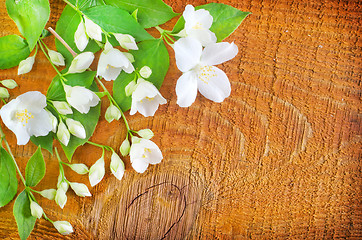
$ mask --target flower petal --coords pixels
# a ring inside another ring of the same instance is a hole
[[[195,101],[197,94],[197,77],[195,72],[194,71],[190,71],[185,73],[178,79],[176,86],[177,104],[181,107],[188,107]]]
[[[77,47],[80,51],[83,51],[86,47],[88,45],[88,41],[89,41],[87,34],[86,36],[86,31],[83,20],[81,21],[74,35],[74,40]]]
[[[224,72],[216,67],[212,66],[206,66],[198,72],[198,89],[203,96],[215,102],[222,102],[225,98],[229,96],[231,91],[231,87],[228,78]]]
[[[37,137],[40,136],[46,136],[49,132],[53,130],[52,121],[48,113],[45,109],[42,109],[39,113],[35,114],[34,113],[34,118],[30,119],[27,125],[27,130],[30,136],[31,135],[32,136],[33,135]]]
[[[220,43],[216,43],[207,45],[203,51],[202,53],[201,60],[202,64],[207,65],[217,65],[227,61],[233,58],[237,55],[238,51],[238,47],[233,43],[221,42]]]
[[[187,38],[182,38],[175,42],[174,47],[176,62],[178,69],[183,72],[186,72],[190,70],[196,66],[200,62],[200,58],[202,53],[202,47],[201,43],[197,40],[193,38],[189,37],[185,37]]]
[[[203,45],[201,46],[206,46],[213,43],[216,43],[217,39],[215,33],[214,33],[207,29],[191,29],[187,32],[187,36],[197,39]]]
[[[98,41],[102,41],[102,29],[98,25],[88,18],[86,17],[84,17],[85,23],[86,32],[89,37]]]
[[[149,163],[146,162],[141,159],[134,159],[132,163],[132,166],[136,172],[141,173],[145,172],[149,164]]]
[[[42,109],[46,107],[46,98],[43,94],[38,91],[29,91],[17,97],[21,102],[25,109],[31,110],[32,113],[36,113],[40,111]]]

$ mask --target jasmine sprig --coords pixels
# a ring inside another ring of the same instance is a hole
[[[63,78],[63,74],[58,70],[51,60],[47,53],[42,45],[44,45],[48,50],[48,48],[43,41],[44,40],[38,40],[38,44],[40,47],[42,51],[52,66],[57,73],[60,77],[61,78]]]

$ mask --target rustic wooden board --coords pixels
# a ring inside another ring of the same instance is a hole
[[[120,183],[107,170],[105,179],[92,190],[93,198],[80,198],[69,192],[67,206],[62,210],[50,201],[41,199],[40,203],[52,219],[70,221],[76,230],[74,234],[63,237],[45,220],[38,220],[30,239],[246,239],[330,239],[335,238],[362,239],[361,178],[361,15],[361,3],[357,1],[245,0],[219,0],[241,10],[253,12],[227,41],[234,41],[239,47],[238,57],[220,67],[228,74],[232,87],[232,95],[221,104],[213,103],[200,96],[190,108],[182,109],[176,105],[175,85],[180,73],[176,68],[172,52],[169,48],[172,63],[161,92],[169,102],[159,109],[155,117],[127,116],[133,129],[151,128],[156,134],[154,140],[162,150],[165,158],[161,164],[149,167],[145,174],[137,174],[130,165],[129,159],[125,159],[127,173]],[[15,78],[21,86],[10,92],[14,97],[31,89],[45,92],[55,73],[40,52],[32,72],[17,77],[17,69],[0,70],[0,79]],[[119,123],[108,124],[102,116],[92,141],[118,148],[125,135],[125,127]],[[18,239],[11,203],[0,210],[0,239]],[[36,148],[32,143],[18,148],[14,136],[8,129],[6,133],[22,170]],[[57,179],[57,165],[55,157],[45,152],[47,175],[38,189],[55,187]],[[100,156],[100,149],[87,145],[75,152],[74,161],[92,165]],[[5,0],[0,0],[0,36],[17,33],[16,26],[6,14]],[[52,17],[48,25],[54,27],[64,5],[61,0],[51,0]],[[178,12],[182,12],[188,2],[198,6],[212,1],[176,1],[166,0]],[[88,179],[67,171],[68,180],[88,183]],[[54,48],[54,39],[48,39],[47,43]],[[104,115],[107,102],[101,107]],[[173,24],[167,24],[164,28],[171,29]]]

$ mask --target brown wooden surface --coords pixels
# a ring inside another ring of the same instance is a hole
[[[115,179],[107,168],[105,179],[91,190],[93,198],[79,198],[69,190],[67,206],[62,210],[52,202],[38,197],[47,214],[54,220],[68,220],[74,227],[75,233],[66,237],[61,236],[46,220],[38,220],[30,239],[259,239],[362,239],[361,186],[361,36],[361,3],[357,1],[255,0],[223,0],[218,1],[252,13],[227,41],[234,41],[239,47],[239,54],[231,61],[220,66],[228,74],[232,87],[232,95],[220,104],[211,102],[199,95],[195,103],[189,108],[183,109],[176,105],[175,85],[180,73],[176,68],[173,53],[170,48],[171,66],[161,90],[168,102],[159,109],[155,117],[145,118],[137,114],[128,118],[133,129],[151,128],[155,133],[154,141],[159,145],[164,155],[163,163],[151,167],[143,174],[137,174],[130,165],[129,158],[125,159],[127,172],[121,182]],[[0,79],[14,78],[21,86],[11,92],[13,97],[30,90],[38,90],[44,93],[55,73],[40,52],[32,72],[21,76],[16,75],[18,69],[0,70]],[[107,124],[102,115],[92,141],[118,148],[125,135],[124,123]],[[0,210],[0,239],[18,239],[16,224],[12,214],[12,203]],[[48,173],[37,189],[55,188],[58,171],[55,157],[44,151]],[[22,170],[36,148],[33,144],[17,148],[14,135],[8,129],[6,133]],[[88,145],[76,151],[73,162],[82,162],[90,166],[100,157],[100,150]],[[17,33],[16,26],[6,14],[5,0],[0,0],[0,36]],[[52,16],[48,25],[54,27],[64,5],[60,0],[53,0],[51,4]],[[166,1],[178,12],[182,12],[188,2],[198,6],[212,1]],[[87,177],[75,175],[68,169],[66,175],[69,180],[83,182],[89,185]],[[52,37],[45,42],[54,47]],[[163,27],[171,29],[175,21]],[[102,110],[103,115],[108,103],[103,103]]]

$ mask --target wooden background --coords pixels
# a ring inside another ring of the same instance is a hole
[[[226,41],[235,42],[240,50],[236,58],[220,66],[228,74],[232,87],[232,95],[221,104],[213,103],[199,95],[195,103],[186,110],[176,105],[175,85],[180,73],[176,67],[173,53],[170,48],[171,66],[161,90],[168,102],[159,109],[155,117],[127,116],[133,129],[151,128],[155,133],[154,141],[159,145],[164,155],[163,163],[149,168],[144,174],[136,174],[126,157],[126,172],[122,182],[115,179],[107,168],[104,180],[91,190],[92,198],[79,198],[69,190],[67,206],[62,210],[51,201],[38,197],[48,216],[55,220],[68,220],[74,227],[75,233],[66,237],[62,236],[45,220],[38,221],[29,239],[342,239],[362,239],[361,184],[361,15],[361,2],[342,0],[329,1],[315,0],[224,0],[218,1],[252,13]],[[0,71],[0,79],[14,78],[21,87],[11,91],[13,97],[30,90],[38,90],[44,93],[55,74],[43,55],[39,52],[33,71],[25,75],[17,76],[17,68]],[[92,141],[118,148],[125,135],[123,122],[108,124],[102,116]],[[12,213],[13,202],[0,210],[0,239],[18,239],[17,230]],[[48,174],[37,189],[55,188],[58,173],[56,158],[44,151]],[[22,170],[36,148],[33,144],[18,147],[13,134],[6,129],[7,135]],[[73,162],[82,162],[90,166],[100,157],[100,149],[87,145],[76,151]],[[17,33],[16,26],[6,14],[5,0],[0,0],[0,36]],[[50,26],[54,27],[64,6],[61,0],[52,0]],[[201,5],[212,1],[165,1],[181,13],[187,4]],[[77,175],[67,169],[66,175],[69,180],[89,183],[87,177]],[[175,20],[163,27],[171,30]],[[45,41],[54,47],[54,38]],[[103,115],[108,103],[102,103]],[[106,165],[110,161],[108,154]]]

